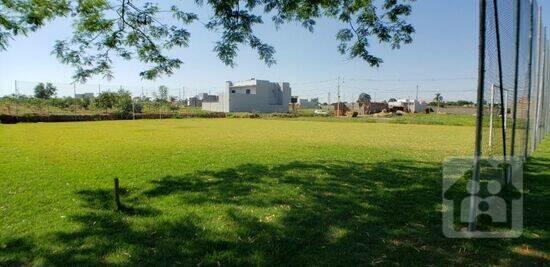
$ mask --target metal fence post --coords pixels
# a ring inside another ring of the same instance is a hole
[[[545,60],[546,56],[545,45],[545,40],[546,36],[543,31],[542,22],[542,8],[539,8],[539,32],[540,38],[539,36],[540,41],[539,45],[540,53],[539,61],[538,82],[537,95],[536,99],[535,116],[534,133],[532,151],[534,151],[538,144],[540,132],[540,120],[541,102],[541,98],[542,92],[544,85],[544,81],[543,77],[545,70]]]
[[[486,0],[480,0],[480,14],[479,21],[480,19],[479,36],[478,80],[477,99],[477,107],[476,130],[475,152],[474,157],[474,173],[472,179],[473,181],[472,186],[478,186],[478,182],[480,177],[480,164],[483,120],[484,100],[485,73],[486,31]],[[475,210],[476,200],[475,196],[473,193],[470,197],[470,202],[469,215],[470,221],[468,227],[469,231],[474,231],[476,227],[475,219],[477,215]],[[471,192],[475,192],[475,190],[471,190]]]
[[[511,148],[510,154],[513,158],[515,156],[516,136],[517,119],[518,97],[518,91],[519,69],[519,54],[520,48],[521,14],[521,1],[517,0],[516,13],[516,34],[515,39],[516,37],[515,44],[516,47],[515,52],[515,66],[514,85],[513,98],[512,125]]]
[[[534,151],[537,145],[538,125],[539,100],[540,96],[540,92],[542,84],[542,68],[543,66],[541,61],[544,57],[544,53],[542,43],[543,43],[542,34],[542,8],[539,7],[538,10],[537,33],[537,54],[538,52],[537,59],[537,64],[536,81],[537,83],[534,88],[536,91],[534,102],[534,106],[533,114],[534,116],[532,124],[533,132],[533,137],[528,139],[531,139],[530,153]]]
[[[524,140],[525,138],[524,149],[524,158],[527,158],[529,155],[529,147],[530,143],[529,142],[530,138],[529,137],[530,133],[531,121],[531,103],[533,84],[533,63],[534,57],[533,59],[534,49],[534,23],[535,5],[534,1],[531,1],[530,12],[530,20],[529,49],[528,72],[527,78],[528,76],[528,87],[527,110],[525,135]]]
[[[498,0],[493,0],[494,16],[495,29],[496,37],[497,54],[498,68],[498,74],[500,98],[500,111],[501,119],[502,127],[501,125],[502,143],[503,159],[504,163],[507,162],[507,148],[505,122],[506,122],[505,118],[506,114],[504,108],[504,90],[507,90],[504,88],[503,75],[503,71],[501,42],[499,13],[498,4]],[[508,173],[508,167],[504,164],[503,175],[504,181],[507,181]]]
[[[500,89],[500,112],[502,127],[501,126],[502,132],[502,155],[505,163],[506,161],[506,131],[504,128],[504,116],[506,115],[504,111],[504,81],[502,73],[502,51],[500,41],[500,22],[498,12],[498,0],[493,0],[495,27],[496,38],[497,48],[498,72],[498,81]]]

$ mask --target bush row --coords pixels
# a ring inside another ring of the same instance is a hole
[[[7,124],[11,124],[21,122],[29,122],[33,123],[42,122],[64,122],[87,121],[116,120],[130,120],[134,118],[131,113],[114,113],[110,114],[80,115],[51,115],[29,114],[19,116],[0,114],[0,123]],[[153,119],[188,118],[226,118],[226,113],[193,113],[171,114],[158,114],[148,113],[146,114],[135,114],[135,119]]]

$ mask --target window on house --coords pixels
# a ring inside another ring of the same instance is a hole
[[[251,92],[251,90],[250,89],[246,89],[246,94],[250,94]]]
[[[233,89],[232,88],[231,93],[235,93],[237,92]]]

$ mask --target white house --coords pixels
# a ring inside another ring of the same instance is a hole
[[[395,101],[388,102],[388,106],[390,110],[401,110],[406,112],[415,113],[420,113],[424,111],[428,106],[427,102],[422,101],[405,99],[397,99],[399,100]]]
[[[202,102],[202,109],[207,111],[220,112],[258,112],[262,113],[281,112],[289,112],[288,104],[291,102],[291,89],[289,83],[285,82],[279,83],[270,82],[265,80],[260,80],[252,79],[250,80],[236,82],[226,81],[226,87],[223,92],[219,94],[217,101],[207,102]]]
[[[317,98],[311,98],[311,100],[305,99],[301,99],[299,100],[301,109],[302,108],[309,108],[307,109],[319,108],[320,106],[319,99]]]

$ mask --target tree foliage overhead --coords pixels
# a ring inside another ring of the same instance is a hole
[[[82,81],[96,75],[101,75],[107,78],[112,78],[112,58],[117,57],[129,60],[135,58],[147,64],[148,68],[140,73],[144,79],[153,79],[165,75],[170,75],[184,63],[179,58],[168,55],[167,51],[175,48],[188,46],[191,34],[186,28],[191,24],[200,20],[197,14],[182,10],[178,7],[179,1],[160,1],[138,2],[131,0],[0,0],[0,50],[6,50],[10,38],[36,30],[55,18],[71,16],[74,20],[72,39],[56,41],[52,54],[57,56],[62,63],[70,65],[76,69],[74,79]],[[373,41],[389,44],[393,49],[412,42],[413,27],[404,20],[411,12],[410,0],[255,0],[193,0],[196,5],[210,9],[213,15],[203,24],[208,29],[222,34],[213,49],[222,62],[229,66],[235,66],[235,60],[240,47],[247,46],[257,51],[259,58],[268,65],[275,64],[275,48],[261,40],[254,32],[254,26],[264,23],[263,15],[270,17],[277,28],[284,23],[298,22],[308,30],[313,32],[317,19],[327,17],[337,20],[345,26],[335,34],[339,42],[338,51],[352,58],[361,58],[372,66],[379,66],[383,60],[369,52],[369,47]],[[171,15],[172,19],[163,22],[166,13]],[[167,3],[171,5],[166,11],[160,8]]]
[[[30,32],[35,31],[54,18],[67,15],[70,11],[69,1],[65,0],[0,0],[0,50],[6,50],[10,39],[16,36],[22,35],[25,36]]]

